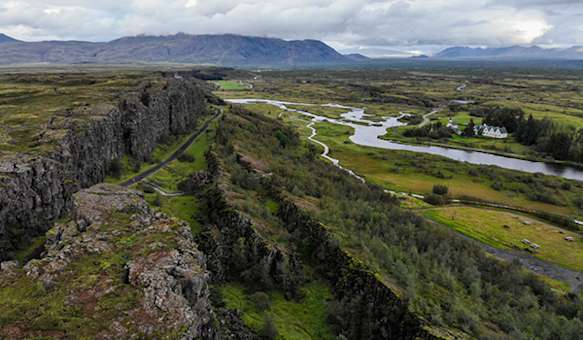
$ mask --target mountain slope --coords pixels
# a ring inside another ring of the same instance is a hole
[[[221,35],[199,35],[178,34],[166,36],[139,36],[122,38],[106,43],[98,43],[74,41],[24,42],[11,43],[0,49],[0,64],[49,62],[47,63],[106,63],[151,62],[201,63],[228,65],[301,65],[354,62],[349,58],[345,57],[321,41],[314,40],[288,41],[280,39],[243,36],[229,34]]]
[[[565,59],[578,60],[583,59],[583,47],[579,46],[564,49],[556,48],[545,49],[538,46],[525,47],[519,46],[512,46],[501,48],[481,48],[459,47],[454,47],[448,48],[436,54],[433,58],[448,59]]]
[[[18,42],[19,41],[11,37],[4,34],[0,33],[0,43]]]

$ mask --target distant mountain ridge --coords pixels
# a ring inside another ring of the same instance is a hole
[[[4,34],[0,33],[0,43],[16,42],[20,42],[19,41],[11,37]]]
[[[510,46],[512,47],[494,48],[490,48],[452,47],[448,48],[434,55],[433,58],[444,59],[482,59],[535,60],[583,60],[583,46],[575,46],[568,48],[542,48],[538,46],[525,47],[519,46]]]
[[[16,40],[5,35],[0,35],[0,64],[47,63],[104,63],[163,62],[232,65],[299,65],[338,64],[355,62],[354,58],[344,56],[323,42],[316,40],[286,40],[274,38],[255,37],[230,34],[214,35],[192,35],[179,33],[174,35],[160,36],[145,35],[130,37],[126,37],[103,43],[76,41],[59,41],[25,42]]]

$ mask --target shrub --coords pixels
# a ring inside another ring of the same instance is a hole
[[[121,176],[122,170],[122,165],[120,159],[115,159],[110,163],[109,172],[114,178],[118,178]]]
[[[130,164],[132,171],[137,173],[138,172],[141,170],[141,162],[137,160],[133,159],[130,162]]]
[[[254,293],[251,297],[251,299],[254,303],[258,311],[264,311],[268,309],[271,305],[271,303],[269,295],[262,291]]]
[[[499,191],[503,189],[503,184],[501,182],[495,181],[497,182],[494,182],[491,186],[494,190]]]
[[[447,199],[444,196],[435,194],[431,194],[425,197],[425,202],[426,202],[432,205],[444,205],[447,203]]]
[[[142,183],[140,186],[141,190],[145,193],[151,194],[155,193],[155,191],[153,187],[151,185]]]
[[[191,155],[184,153],[177,158],[179,162],[191,163],[195,161],[195,157],[194,157]]]
[[[161,198],[159,194],[156,194],[155,199],[154,197],[153,205],[159,207],[161,206]]]
[[[433,186],[433,191],[432,189],[433,194],[440,195],[447,195],[448,193],[448,187],[445,185],[437,184]]]

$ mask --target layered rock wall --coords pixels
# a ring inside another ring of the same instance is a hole
[[[151,85],[146,85],[134,92],[123,95],[116,105],[103,105],[78,109],[69,116],[87,116],[83,121],[65,119],[58,123],[49,123],[44,131],[39,133],[40,142],[56,144],[53,152],[45,155],[33,156],[13,155],[0,158],[0,259],[6,259],[14,249],[46,231],[51,222],[62,216],[71,208],[72,194],[80,189],[103,181],[113,160],[128,155],[140,161],[147,160],[158,143],[173,135],[184,134],[193,130],[199,117],[207,113],[205,94],[188,80],[170,78]]]

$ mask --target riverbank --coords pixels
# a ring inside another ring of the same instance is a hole
[[[371,121],[366,119],[365,109],[338,105],[351,111],[341,115],[342,119],[335,119],[314,114],[310,112],[288,108],[288,105],[295,105],[308,106],[313,104],[296,103],[266,99],[250,98],[252,99],[227,99],[226,101],[235,104],[247,104],[262,103],[272,105],[280,109],[301,114],[320,121],[324,121],[353,128],[354,132],[350,139],[354,143],[363,146],[430,154],[441,156],[457,161],[480,165],[491,165],[503,168],[530,173],[541,173],[547,175],[556,176],[583,182],[583,169],[543,162],[538,162],[502,156],[480,151],[468,151],[454,148],[438,146],[428,146],[405,144],[398,143],[378,138],[386,134],[387,129],[406,125],[399,121],[398,117],[389,117],[382,123]]]
[[[511,153],[495,150],[491,150],[480,148],[470,147],[448,143],[443,143],[428,141],[421,141],[416,138],[405,137],[394,134],[389,137],[388,133],[382,136],[379,136],[379,139],[397,143],[422,146],[432,146],[455,149],[464,151],[485,153],[505,157],[534,162],[538,162],[553,165],[577,168],[583,171],[583,165],[575,162],[567,161],[560,161],[558,160],[515,153]],[[419,127],[422,125],[412,126],[413,127]]]

